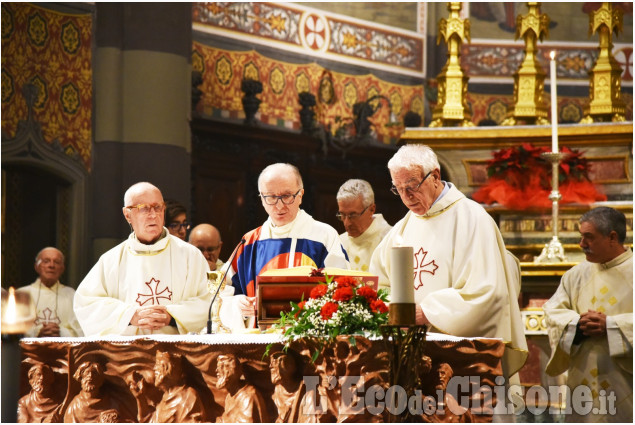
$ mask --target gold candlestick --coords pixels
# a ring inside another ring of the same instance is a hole
[[[438,87],[438,102],[432,113],[432,121],[428,127],[439,127],[448,125],[471,126],[475,125],[470,121],[471,117],[467,103],[467,95],[468,79],[461,67],[459,59],[461,43],[464,38],[470,41],[470,21],[466,19],[461,19],[459,13],[462,7],[462,2],[448,2],[448,8],[450,15],[448,19],[441,19],[439,23],[439,32],[437,38],[437,45],[443,37],[448,45],[448,59],[444,67],[437,77]]]
[[[545,125],[549,123],[547,119],[548,113],[547,107],[544,101],[544,81],[546,75],[536,58],[537,42],[542,40],[544,36],[548,36],[549,16],[540,13],[540,2],[528,2],[528,13],[524,15],[518,15],[516,21],[516,28],[515,39],[522,37],[525,43],[525,57],[519,69],[514,75],[514,105],[508,112],[508,116],[500,125],[516,125],[521,120],[538,125]]]
[[[563,247],[558,238],[559,221],[558,217],[559,209],[559,201],[561,197],[559,190],[559,164],[561,160],[565,158],[567,154],[559,152],[546,152],[541,155],[546,159],[552,163],[552,190],[548,198],[552,201],[552,239],[543,249],[540,255],[534,259],[534,263],[557,262],[565,262],[566,258]]]
[[[622,11],[614,8],[610,2],[604,2],[601,7],[590,14],[589,36],[597,31],[599,35],[599,53],[598,58],[593,68],[590,72],[590,101],[588,106],[585,110],[585,117],[579,122],[584,123],[591,123],[601,121],[609,121],[618,122],[625,121],[626,106],[621,95],[621,78],[622,70],[612,54],[612,33],[618,34],[622,29]]]

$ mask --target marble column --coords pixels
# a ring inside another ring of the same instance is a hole
[[[92,205],[93,252],[94,259],[129,235],[130,230],[122,215],[123,197],[125,190],[133,183],[146,180],[157,186],[166,198],[176,199],[190,209],[191,186],[190,179],[191,157],[190,120],[192,30],[191,3],[96,3],[94,75],[94,128],[95,140],[92,169]]]

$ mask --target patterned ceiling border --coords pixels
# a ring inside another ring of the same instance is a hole
[[[461,63],[471,82],[480,82],[479,78],[488,83],[500,83],[509,84],[509,80],[520,66],[524,57],[524,45],[520,43],[513,43],[507,44],[492,40],[473,40],[472,43],[462,45],[461,52]],[[559,79],[566,80],[565,84],[576,85],[589,85],[589,73],[598,57],[598,44],[586,44],[570,43],[565,45],[558,43],[556,44],[542,44],[538,46],[537,56],[544,69],[548,72],[549,56],[550,51],[557,50],[557,75]],[[612,53],[622,69],[622,86],[633,87],[633,46],[628,44],[615,43]]]
[[[370,68],[422,78],[425,77],[425,32],[420,33],[408,31],[325,12],[295,4],[292,6],[288,4],[247,2],[193,3],[193,30],[279,48],[296,53],[349,64],[354,64]]]

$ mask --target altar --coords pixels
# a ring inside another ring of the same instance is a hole
[[[388,421],[391,414],[398,416],[406,410],[423,421],[458,421],[491,422],[494,396],[502,394],[496,388],[501,386],[501,359],[505,344],[499,339],[461,338],[437,334],[428,334],[421,359],[415,359],[413,373],[417,375],[418,388],[412,392],[390,383],[388,348],[383,339],[342,336],[333,341],[303,339],[292,342],[285,352],[281,336],[273,334],[218,334],[173,336],[88,338],[28,338],[21,340],[21,350],[19,420],[31,422],[47,421],[170,422],[337,422],[342,421],[369,422]]]

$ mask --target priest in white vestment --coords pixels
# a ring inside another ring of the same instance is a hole
[[[347,253],[351,269],[368,272],[372,254],[377,246],[392,227],[387,223],[382,214],[375,214],[376,208],[373,189],[367,181],[359,179],[348,179],[340,188],[336,196],[338,207],[337,218],[342,221],[346,231],[339,235],[342,245]]]
[[[616,422],[633,423],[633,256],[631,249],[623,247],[626,233],[626,222],[624,214],[609,207],[598,207],[584,214],[580,220],[581,246],[587,259],[563,274],[560,285],[550,300],[544,304],[551,348],[551,357],[545,370],[548,374],[554,376],[568,371],[567,386],[572,394],[576,388],[587,387],[593,401],[591,412],[585,412],[576,409],[576,399],[567,407],[572,409],[564,415],[567,422]]]
[[[433,331],[464,337],[491,337],[502,338],[506,345],[503,363],[505,375],[509,377],[523,366],[528,354],[518,299],[520,286],[517,263],[510,261],[500,232],[495,222],[479,204],[465,197],[453,184],[441,180],[439,163],[434,152],[426,145],[405,145],[387,162],[393,185],[391,189],[410,210],[392,229],[378,246],[372,256],[370,272],[379,275],[379,287],[390,287],[391,265],[391,249],[395,246],[412,246],[414,250],[414,283],[417,324],[429,324]]]
[[[74,289],[61,283],[59,279],[65,269],[64,256],[61,251],[53,247],[46,247],[37,254],[35,264],[35,269],[38,275],[36,281],[25,287],[19,288],[17,292],[25,292],[29,294],[35,305],[36,313],[36,319],[33,327],[26,332],[26,336],[33,337],[76,337],[83,336],[82,330],[73,310]]]
[[[103,254],[79,286],[75,296],[75,313],[86,336],[103,335],[179,334],[200,331],[205,326],[211,296],[208,291],[206,274],[208,267],[206,259],[196,247],[170,234],[164,226],[163,212],[165,205],[160,190],[149,183],[141,182],[130,187],[124,197],[123,214],[133,230],[127,240]]]

